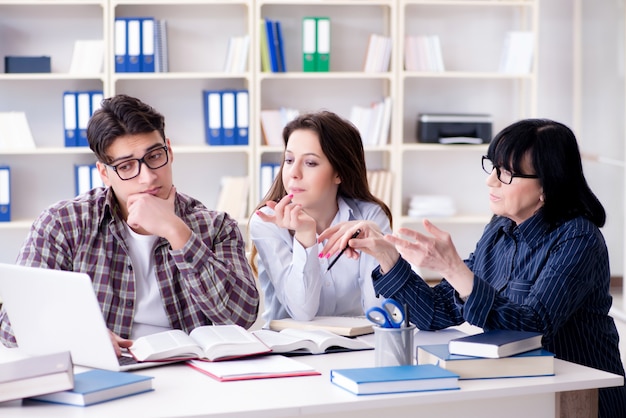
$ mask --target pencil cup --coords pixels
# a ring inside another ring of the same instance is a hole
[[[375,366],[379,367],[383,366],[414,365],[414,337],[415,325],[411,324],[409,327],[393,328],[387,328],[378,326],[374,326],[375,340]]]

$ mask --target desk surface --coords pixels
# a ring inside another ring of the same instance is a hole
[[[554,417],[554,392],[560,392],[622,385],[621,376],[558,360],[555,365],[556,376],[524,378],[470,380],[460,381],[460,390],[365,396],[355,396],[330,383],[329,370],[333,368],[360,367],[374,366],[374,351],[367,351],[296,357],[298,360],[313,366],[323,374],[318,376],[266,379],[232,382],[219,382],[183,364],[175,364],[139,371],[135,373],[154,376],[154,391],[87,407],[68,406],[29,401],[0,404],[0,416],[13,417],[123,417],[129,416],[146,417],[238,417],[339,416],[380,417],[381,412],[394,417],[413,415],[419,411],[420,416],[452,416],[448,413],[461,413],[465,416],[502,416],[502,408],[507,408],[506,417],[517,416],[523,417],[536,416]],[[493,413],[485,414],[485,407],[491,408]],[[534,406],[536,411],[528,411]]]

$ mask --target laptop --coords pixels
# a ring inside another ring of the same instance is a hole
[[[105,321],[94,291],[90,277],[84,273],[55,270],[0,263],[0,298],[6,310],[20,349],[33,355],[69,350],[74,364],[88,367],[118,371],[124,371],[163,365],[163,362],[136,362],[130,355],[119,358],[115,353]]]

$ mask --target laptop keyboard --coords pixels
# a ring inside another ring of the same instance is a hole
[[[136,359],[130,356],[120,356],[122,357],[118,357],[118,359],[120,366],[123,366],[137,364],[138,362]]]

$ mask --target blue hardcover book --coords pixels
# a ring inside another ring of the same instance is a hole
[[[155,19],[151,17],[140,18],[141,24],[141,59],[140,72],[155,72]]]
[[[127,50],[128,46],[127,37],[127,21],[123,18],[116,18],[114,25],[114,38],[115,36],[114,45],[115,72],[121,73],[122,72],[127,72],[127,65],[128,55]]]
[[[554,375],[554,354],[544,349],[536,349],[512,356],[501,358],[487,358],[450,354],[447,343],[417,346],[417,358],[418,364],[433,364],[458,374],[463,379],[507,378]]]
[[[125,372],[113,371],[95,369],[74,375],[74,389],[30,398],[35,400],[81,406],[86,406],[136,394],[152,391],[153,389],[152,385],[153,377]]]
[[[63,94],[63,108],[64,130],[64,143],[65,147],[73,147],[77,146],[77,96],[76,92],[70,91],[65,91]]]
[[[339,369],[333,369],[330,373],[330,379],[332,383],[352,393],[360,395],[407,392],[459,389],[458,383],[459,375],[434,365],[429,364],[425,365],[416,365]]]
[[[277,56],[278,68],[278,72],[285,72],[287,71],[285,59],[283,40],[282,33],[281,25],[280,21],[275,21],[273,26],[275,31],[275,47]]]
[[[236,145],[248,145],[249,139],[249,94],[248,90],[238,90],[235,92],[236,110],[236,139],[235,141]]]
[[[204,116],[206,143],[212,146],[216,146],[223,145],[222,136],[222,125],[221,92],[216,90],[204,90],[203,94]]]
[[[449,342],[449,349],[450,353],[470,356],[494,358],[506,357],[539,348],[541,348],[542,333],[513,330],[491,330],[486,332],[454,339]]]
[[[0,166],[0,222],[11,222],[11,203],[10,170],[10,166]]]
[[[275,29],[274,28],[274,24],[272,20],[266,18],[265,20],[267,40],[267,45],[269,57],[270,64],[270,68],[271,72],[279,72],[278,55],[276,37]]]

